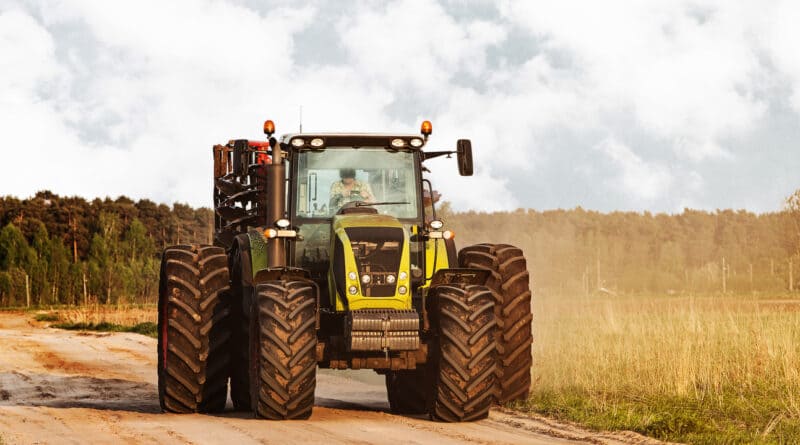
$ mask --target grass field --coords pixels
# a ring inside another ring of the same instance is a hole
[[[530,400],[516,407],[602,429],[631,430],[662,439],[693,443],[800,443],[800,300],[782,299],[642,297],[610,297],[561,298],[539,296],[535,299],[533,391]]]
[[[34,315],[34,319],[41,322],[51,322],[51,326],[62,329],[114,332],[130,332],[157,337],[157,313],[155,305],[149,306],[135,305],[103,306],[102,305],[81,307],[56,308],[45,311],[39,311]]]
[[[157,323],[157,312],[156,305],[101,305],[52,307],[45,309],[36,310],[34,318],[38,321],[57,321],[67,323],[91,323],[98,324],[103,322],[127,326],[148,322]]]

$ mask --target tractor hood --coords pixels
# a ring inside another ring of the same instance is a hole
[[[338,214],[333,218],[331,239],[333,245],[334,259],[331,263],[331,277],[334,282],[330,289],[336,289],[338,295],[335,302],[337,310],[378,309],[411,309],[409,235],[399,220],[391,216],[374,213]]]

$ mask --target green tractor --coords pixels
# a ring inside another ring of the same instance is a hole
[[[253,411],[256,417],[275,420],[308,418],[312,413],[317,369],[371,369],[385,376],[390,407],[394,413],[427,414],[434,420],[453,422],[485,419],[492,405],[526,397],[530,387],[531,347],[531,297],[526,261],[520,249],[509,245],[479,244],[456,251],[453,235],[436,216],[431,182],[423,177],[426,159],[456,155],[460,175],[471,176],[473,168],[471,141],[459,139],[456,150],[430,151],[425,149],[432,125],[424,121],[421,134],[388,134],[296,133],[273,138],[274,124],[269,120],[263,125],[268,141],[235,140],[213,147],[215,220],[214,245],[178,245],[165,249],[162,260],[159,302],[159,396],[162,409],[168,412],[219,412],[225,408],[229,387],[234,408]]]

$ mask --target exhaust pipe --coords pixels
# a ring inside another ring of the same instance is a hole
[[[270,227],[274,226],[275,222],[280,219],[285,217],[286,209],[286,168],[283,159],[282,148],[280,143],[276,143],[272,148],[272,163],[265,166],[266,168],[266,198],[267,202],[266,217],[266,225]],[[286,256],[286,240],[278,237],[267,240],[267,267],[283,267],[287,265]]]

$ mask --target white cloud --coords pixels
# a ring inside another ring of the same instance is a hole
[[[473,21],[464,26],[458,23],[437,3],[421,0],[401,0],[389,3],[384,7],[360,9],[358,14],[341,20],[338,27],[342,42],[363,79],[398,89],[399,94],[403,88],[414,88],[414,92],[431,93],[441,92],[440,87],[450,84],[454,76],[460,72],[479,74],[485,69],[485,54],[487,47],[503,41],[507,32],[499,25],[479,20]]]
[[[685,1],[633,2],[552,2],[506,2],[504,9],[505,17],[541,36],[548,52],[567,54],[582,77],[584,102],[598,105],[601,116],[632,112],[642,129],[657,137],[672,141],[673,150],[681,156],[698,161],[709,157],[726,156],[721,140],[739,135],[751,129],[763,115],[766,106],[756,96],[754,81],[760,78],[763,70],[750,40],[752,16],[761,10],[760,3],[751,3],[749,8],[723,3]]]
[[[596,148],[608,157],[619,169],[611,179],[612,184],[624,193],[634,199],[650,202],[663,197],[669,190],[673,182],[673,178],[668,169],[663,166],[649,163],[634,153],[630,148],[615,140],[610,138],[601,142]]]
[[[279,132],[295,131],[301,104],[306,130],[355,131],[414,131],[422,119],[434,120],[433,148],[452,148],[457,138],[470,137],[475,145],[476,176],[459,178],[453,161],[435,161],[434,184],[457,208],[508,209],[540,203],[536,179],[562,181],[543,185],[557,189],[604,187],[597,202],[556,202],[558,206],[600,207],[606,194],[632,209],[660,209],[684,201],[710,206],[701,189],[720,180],[702,175],[706,165],[742,163],[748,154],[730,143],[762,132],[777,91],[790,91],[787,103],[800,113],[800,64],[796,55],[800,9],[795,2],[658,1],[654,2],[556,2],[503,0],[496,14],[466,14],[468,2],[408,0],[327,4],[283,2],[257,10],[250,3],[203,0],[147,1],[129,3],[82,1],[56,4],[35,0],[0,8],[0,53],[13,69],[0,72],[0,120],[3,124],[4,158],[0,164],[0,191],[25,196],[41,189],[90,197],[123,194],[166,202],[183,201],[210,206],[210,145],[240,137],[259,137],[259,123],[268,117],[277,122]],[[330,32],[320,51],[337,48],[335,62],[298,63],[297,44],[314,26]],[[36,175],[17,166],[30,164],[33,151],[40,160]],[[573,171],[592,172],[582,182],[567,176]],[[560,175],[548,174],[553,165],[571,168]],[[666,189],[676,196],[670,204],[662,204]],[[492,10],[492,2],[481,2],[476,11]],[[594,161],[613,167],[613,172],[595,168]]]
[[[791,104],[796,111],[800,113],[800,60],[797,56],[797,42],[800,42],[800,28],[798,24],[800,20],[800,3],[793,1],[778,1],[771,10],[772,14],[762,18],[763,26],[763,32],[758,33],[755,37],[759,42],[764,51],[769,55],[771,62],[775,64],[780,74],[788,79],[791,86]]]

